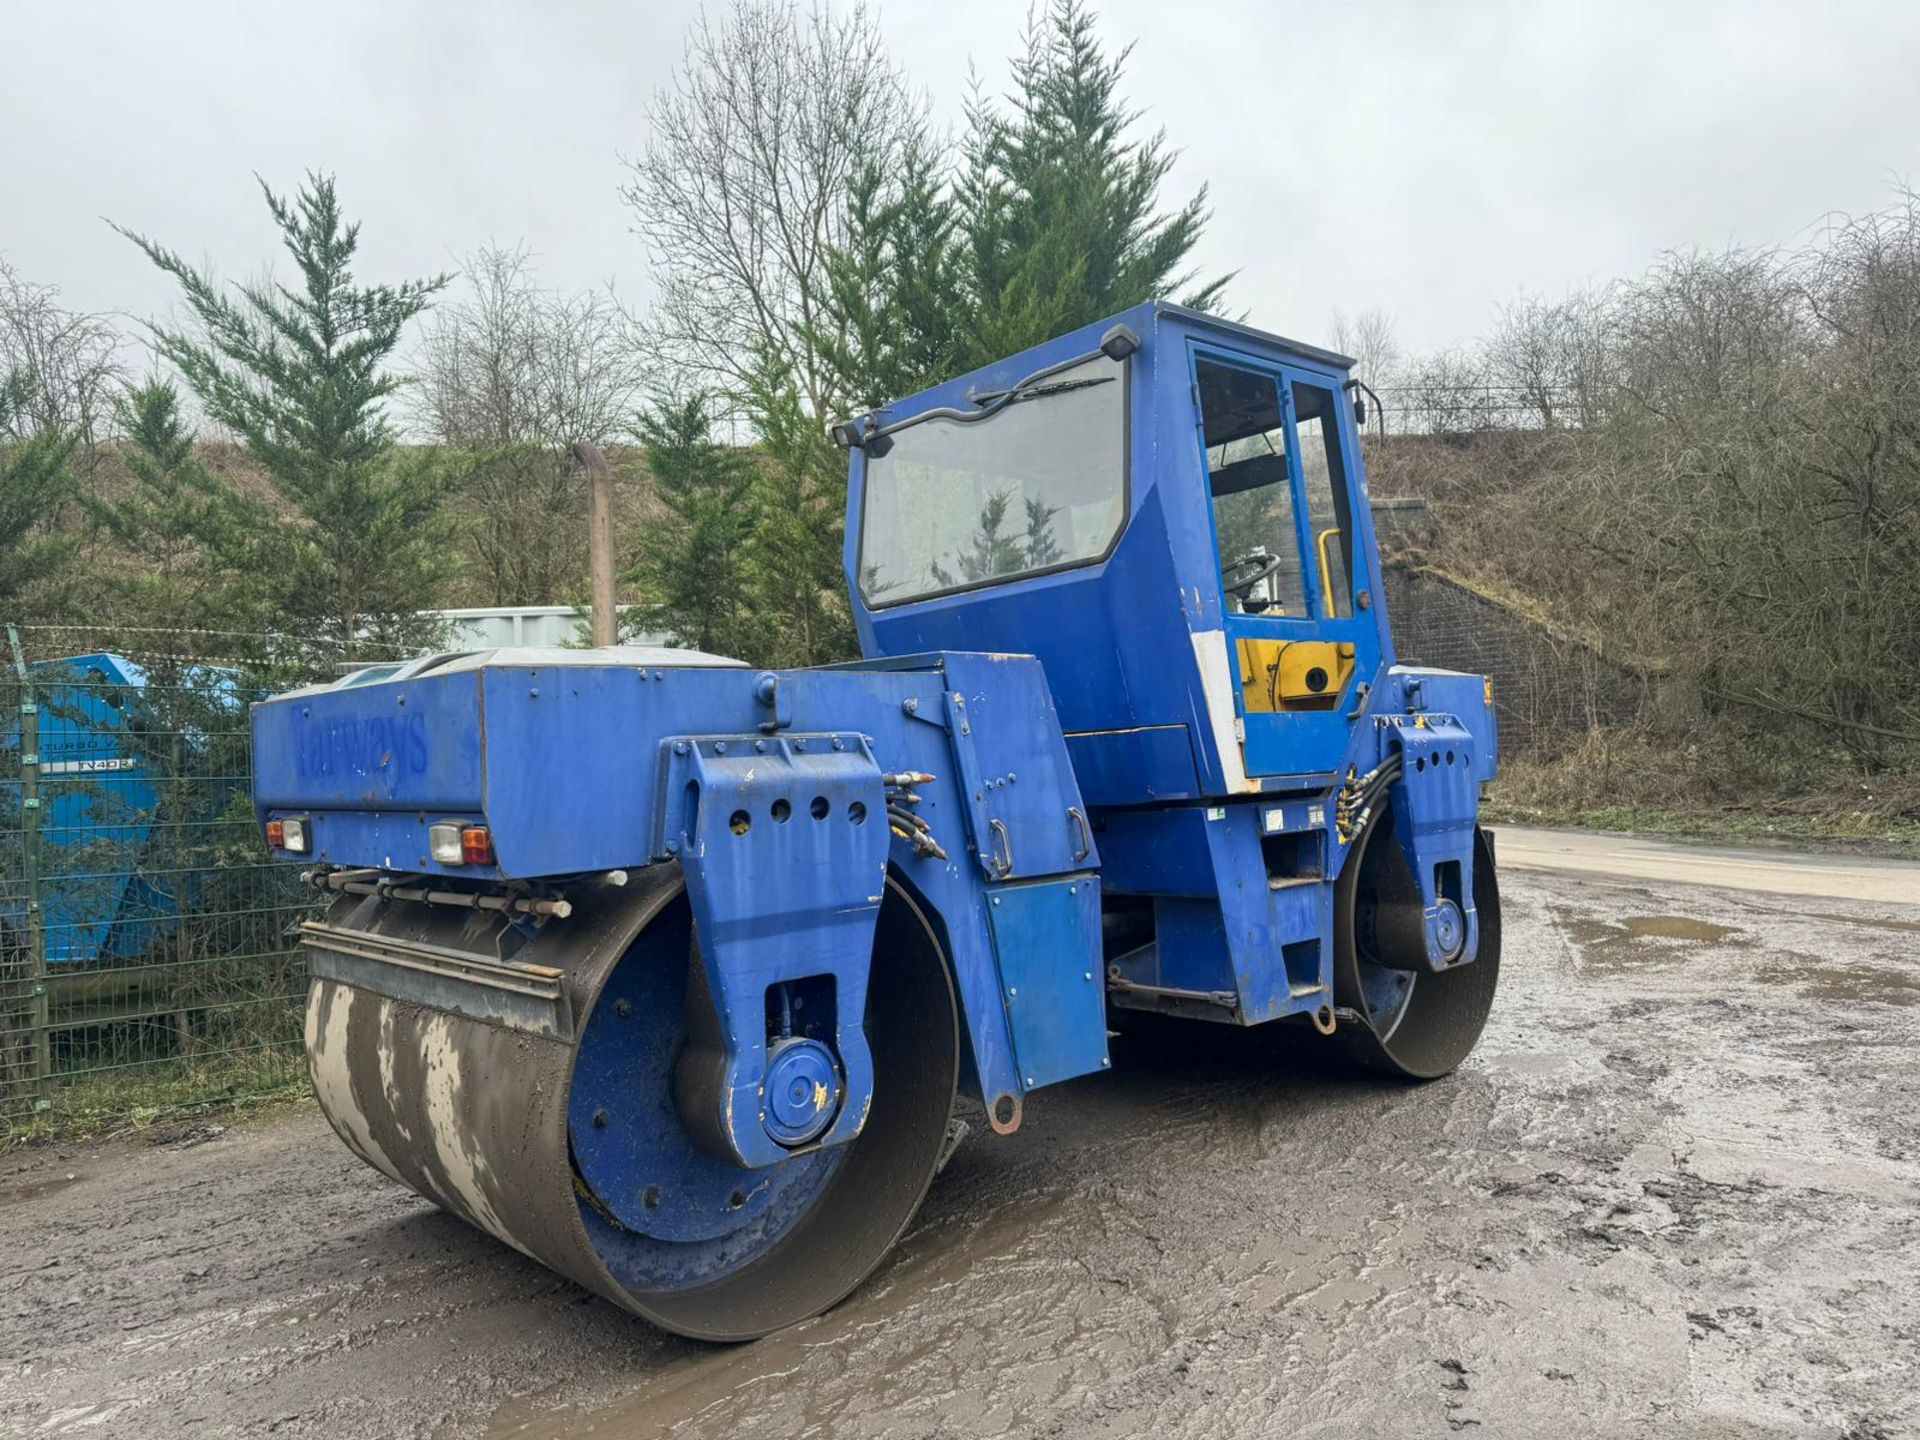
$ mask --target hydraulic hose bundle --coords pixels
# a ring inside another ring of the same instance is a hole
[[[912,787],[932,782],[937,777],[926,772],[901,772],[882,776],[886,787],[888,821],[893,834],[911,845],[917,857],[947,860],[948,854],[935,838],[925,820],[913,809],[921,803],[921,798]]]
[[[1339,841],[1345,845],[1364,831],[1380,798],[1402,774],[1403,762],[1401,754],[1396,752],[1364,776],[1359,776],[1354,767],[1349,767],[1346,779],[1336,803],[1336,828]]]

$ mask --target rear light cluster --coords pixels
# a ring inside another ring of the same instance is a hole
[[[306,818],[290,817],[268,821],[266,825],[266,836],[270,848],[303,854],[309,852],[311,845],[310,831]]]
[[[484,826],[464,825],[452,822],[441,822],[430,826],[428,833],[430,856],[434,862],[443,865],[492,865],[495,860],[490,831]]]
[[[435,863],[448,866],[472,865],[491,866],[495,861],[492,839],[488,827],[454,822],[441,822],[430,826],[428,833],[430,856]],[[306,817],[285,817],[266,821],[265,832],[268,845],[272,850],[300,854],[310,853],[312,844],[311,822]]]

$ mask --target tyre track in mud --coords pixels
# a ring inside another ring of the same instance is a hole
[[[837,1311],[748,1347],[706,1347],[660,1335],[437,1211],[350,1158],[313,1111],[182,1135],[0,1156],[0,1433],[25,1435],[552,1436],[1400,1435],[1885,1437],[1920,1434],[1920,1110],[1912,1096],[1920,995],[1920,908],[1515,871],[1506,876],[1508,955],[1500,1000],[1480,1051],[1457,1076],[1416,1090],[1317,1070],[1257,1033],[1123,1048],[1115,1072],[1039,1094],[1018,1137],[964,1142],[891,1262]]]

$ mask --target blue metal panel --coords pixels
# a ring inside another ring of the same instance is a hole
[[[1472,772],[1476,781],[1491,781],[1497,772],[1498,749],[1497,732],[1492,707],[1490,683],[1485,677],[1431,668],[1396,666],[1391,673],[1396,687],[1397,700],[1390,708],[1411,713],[1431,712],[1452,717],[1473,736]]]
[[[1473,860],[1479,796],[1472,735],[1451,716],[1396,717],[1388,729],[1389,745],[1400,750],[1403,774],[1390,790],[1396,833],[1421,892],[1430,965],[1437,969],[1474,960],[1478,944],[1478,918],[1473,902]]]
[[[1101,969],[1099,883],[1089,876],[993,887],[989,902],[989,913],[1022,1082],[1027,1091],[1104,1068],[1108,1064],[1104,991]]]
[[[1283,875],[1278,889],[1269,873],[1261,843],[1264,816],[1260,805],[1245,803],[1226,807],[1207,827],[1227,945],[1232,959],[1234,985],[1240,997],[1242,1023],[1255,1023],[1316,1006],[1324,1000],[1331,936],[1331,886],[1323,883],[1293,884]],[[1304,972],[1289,969],[1287,948],[1298,945],[1310,946],[1310,960]]]
[[[1093,806],[1123,805],[1197,798],[1201,793],[1191,728],[1185,725],[1163,725],[1066,735],[1067,748],[1082,795]]]
[[[963,783],[972,842],[985,875],[1000,880],[1059,874],[1098,866],[1091,831],[1044,675],[1027,656],[952,654],[945,656],[946,710]]]
[[[788,1154],[768,1128],[769,991],[789,983],[830,976],[834,1019],[831,1037],[840,1067],[838,1083],[822,1072],[818,1105],[836,1107],[831,1124],[816,1143],[825,1146],[851,1141],[864,1126],[872,1095],[873,1065],[863,1026],[874,929],[884,891],[888,842],[882,772],[859,735],[728,736],[663,741],[658,847],[678,856],[685,872],[696,938],[716,1023],[714,1033],[690,1045],[682,1076],[710,1069],[711,1126],[746,1167],[774,1164]]]
[[[1103,880],[1110,891],[1155,896],[1155,944],[1118,962],[1121,978],[1127,984],[1203,997],[1240,1023],[1251,1024],[1320,1006],[1329,995],[1332,886],[1325,881],[1325,818],[1313,819],[1311,805],[1293,807],[1244,802],[1228,806],[1106,813],[1102,818]],[[1263,846],[1271,817],[1278,821],[1290,845],[1271,864]],[[1305,822],[1296,832],[1283,829],[1292,818]]]
[[[480,808],[484,781],[480,759],[485,720],[478,698],[479,671],[426,675],[415,680],[299,693],[253,707],[255,801],[258,809],[304,807],[359,810],[427,810],[469,813]]]
[[[1161,897],[1155,904],[1155,943],[1147,952],[1122,958],[1119,964],[1121,976],[1128,984],[1146,986],[1196,997],[1212,997],[1222,1019],[1236,1018],[1240,995],[1222,910],[1216,898]]]
[[[760,716],[752,702],[753,672],[698,668],[502,666],[483,670],[485,806],[501,865],[511,874],[552,874],[641,864],[654,852],[660,741],[668,736],[753,731]]]
[[[1331,993],[1332,885],[1327,882],[1327,830],[1314,805],[1243,803],[1170,810],[1121,810],[1102,815],[1102,880],[1108,892],[1154,896],[1154,943],[1116,961],[1124,991],[1131,986],[1188,994],[1245,1026],[1320,1007]],[[1158,995],[1141,1003],[1162,1009]]]
[[[1103,887],[1107,893],[1161,896],[1216,897],[1218,885],[1207,835],[1208,810],[1198,807],[1109,811],[1100,816],[1097,834],[1101,845]]]

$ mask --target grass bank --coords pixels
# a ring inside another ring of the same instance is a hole
[[[199,1116],[263,1108],[299,1101],[311,1094],[303,1048],[297,1041],[203,1057],[171,1058],[110,1067],[57,1078],[47,1092],[48,1108],[12,1113],[0,1119],[0,1149],[52,1140],[79,1139],[172,1126]]]
[[[1801,766],[1757,764],[1733,773],[1695,752],[1656,747],[1633,737],[1608,736],[1553,756],[1525,756],[1503,761],[1501,773],[1486,797],[1483,812],[1489,821],[1669,835],[1744,844],[1784,844],[1920,860],[1920,773],[1889,771],[1869,779]]]

